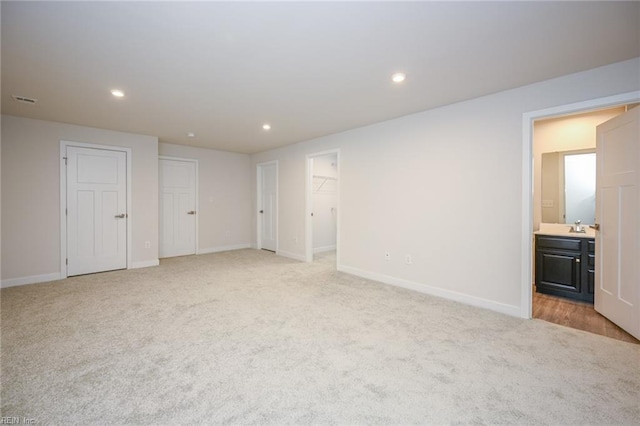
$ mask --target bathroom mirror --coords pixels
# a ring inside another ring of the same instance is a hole
[[[542,153],[542,184],[541,188],[542,200],[542,223],[555,223],[572,224],[579,220],[584,224],[595,224],[596,154],[594,149],[588,150]]]

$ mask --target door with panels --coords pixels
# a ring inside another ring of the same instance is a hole
[[[259,226],[260,248],[266,250],[275,252],[277,249],[277,190],[277,163],[271,163],[258,166],[259,180]]]
[[[635,337],[640,339],[640,268],[638,260],[640,256],[640,107],[637,107],[602,124],[597,127],[596,218],[596,229],[595,309]]]
[[[196,254],[196,189],[197,175],[196,160],[160,158],[159,163],[159,220],[160,224],[159,245],[159,258]]]
[[[66,187],[67,263],[67,275],[71,276],[127,268],[127,233],[128,219],[127,196],[127,153],[123,151],[72,146],[67,146],[65,155],[66,163]]]

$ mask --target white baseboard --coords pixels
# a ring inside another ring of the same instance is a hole
[[[306,261],[306,257],[303,255],[298,254],[280,250],[276,252],[277,255],[285,257],[304,262]]]
[[[330,251],[335,251],[336,249],[336,245],[330,245],[332,246],[327,246],[315,248],[313,250],[314,255],[315,254]]]
[[[57,272],[59,273],[54,273],[30,276],[11,279],[2,280],[0,286],[2,288],[25,285],[59,280],[68,278],[64,274]],[[128,269],[133,269],[157,266],[159,265],[159,259],[154,259],[156,260],[133,262]]]
[[[38,275],[17,278],[2,280],[0,286],[2,288],[32,284],[52,281],[59,280],[64,278],[61,273],[57,272],[58,273],[53,273]]]
[[[204,254],[215,253],[219,252],[235,250],[251,248],[251,244],[247,243],[242,243],[244,244],[240,244],[225,246],[221,246],[210,248],[202,249],[198,250],[198,254]]]
[[[519,306],[509,305],[457,292],[399,278],[371,272],[348,266],[342,265],[338,265],[337,270],[364,278],[373,280],[388,284],[447,299],[469,305],[487,309],[512,316],[521,317],[521,310]]]
[[[159,259],[152,259],[154,260],[132,262],[131,266],[127,269],[134,269],[150,267],[157,266],[159,265]]]

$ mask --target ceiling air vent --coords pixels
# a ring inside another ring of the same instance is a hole
[[[37,101],[37,99],[30,98],[22,96],[14,95],[12,95],[13,99],[17,101],[18,102],[29,104],[35,104]]]

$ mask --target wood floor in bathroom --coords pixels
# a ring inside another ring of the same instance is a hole
[[[640,344],[639,341],[603,316],[596,312],[592,304],[572,300],[554,296],[537,293],[534,286],[533,299],[533,317],[557,324],[602,335],[619,340]]]

